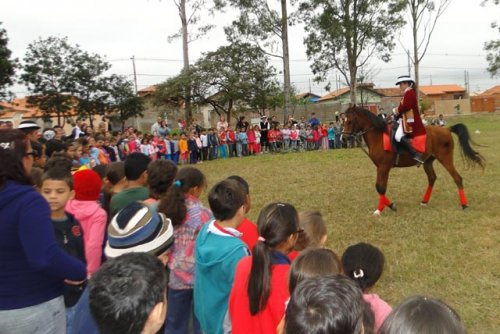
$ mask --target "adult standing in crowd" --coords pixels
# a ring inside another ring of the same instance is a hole
[[[218,132],[219,132],[223,129],[228,129],[228,123],[225,119],[224,115],[221,115],[218,122],[217,123],[216,127]]]
[[[313,129],[316,126],[320,125],[320,120],[317,118],[315,113],[312,113],[311,117],[308,122],[311,126]]]
[[[0,173],[0,258],[0,333],[64,333],[66,328],[65,310],[63,296],[64,280],[70,280],[79,283],[86,278],[85,264],[67,254],[57,246],[50,217],[50,209],[48,204],[32,185],[30,175],[33,163],[33,151],[29,140],[23,132],[16,130],[0,130],[0,160],[3,164]]]
[[[267,119],[267,116],[263,115],[261,118],[260,126],[261,140],[261,144],[262,152],[264,152],[265,148],[268,147],[268,133],[270,129],[270,124]]]
[[[156,122],[151,126],[151,134],[156,135],[160,134],[159,133],[159,129],[161,126],[162,118],[160,117],[158,117]]]
[[[76,120],[76,122],[72,130],[71,135],[70,137],[76,140],[77,139],[84,135],[84,133],[82,130],[82,121],[80,120]]]
[[[240,130],[245,128],[246,130],[249,126],[249,123],[245,120],[245,116],[240,116],[236,126],[237,129],[241,129]]]

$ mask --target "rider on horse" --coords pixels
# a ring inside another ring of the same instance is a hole
[[[415,82],[410,76],[400,76],[396,83],[400,88],[404,95],[397,109],[395,107],[396,118],[398,125],[394,138],[398,143],[412,155],[413,159],[420,163],[423,163],[422,154],[415,150],[410,143],[410,137],[425,134],[425,128],[420,117],[416,93],[414,88]]]

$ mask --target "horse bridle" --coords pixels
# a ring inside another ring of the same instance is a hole
[[[352,131],[348,133],[348,132],[343,131],[342,133],[343,137],[344,135],[348,138],[354,138],[356,142],[359,138],[363,138],[364,135],[375,128],[376,127],[372,126],[368,128],[367,129],[358,131],[356,132]],[[357,123],[357,118],[354,114],[354,116],[351,122],[352,124],[352,130],[359,127]],[[365,148],[361,145],[360,147],[363,151],[365,154],[369,156],[369,152],[367,152]]]

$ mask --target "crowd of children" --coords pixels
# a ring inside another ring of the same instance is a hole
[[[246,180],[236,175],[219,181],[207,192],[208,208],[201,201],[208,185],[205,176],[199,169],[189,166],[178,169],[174,161],[152,158],[150,149],[128,150],[122,157],[119,149],[115,157],[125,160],[105,163],[110,155],[104,146],[107,139],[91,138],[92,147],[84,150],[94,158],[95,165],[75,164],[76,156],[65,148],[52,150],[48,161],[36,160],[29,137],[31,126],[21,130],[0,130],[0,159],[19,159],[0,171],[0,214],[10,222],[5,226],[23,225],[23,202],[11,203],[14,194],[31,191],[29,174],[35,161],[42,174],[34,186],[42,195],[31,194],[27,201],[37,199],[41,214],[48,215],[40,224],[52,225],[55,236],[46,236],[50,247],[60,246],[68,258],[51,249],[58,256],[31,270],[54,286],[60,287],[49,298],[64,297],[66,321],[59,319],[51,333],[63,333],[65,323],[67,333],[203,333],[210,334],[233,333],[365,333],[466,333],[457,313],[441,301],[425,297],[411,297],[394,309],[372,290],[383,273],[385,261],[382,251],[373,245],[360,243],[349,246],[340,257],[326,246],[327,225],[319,211],[298,212],[292,204],[275,202],[261,208],[256,225],[245,216],[251,207],[250,188]],[[20,319],[26,310],[44,299],[24,301],[16,305],[16,291],[24,291],[29,280],[14,281],[12,275],[18,268],[7,256],[1,255],[0,293],[0,332],[36,332],[36,324],[15,324],[5,318]],[[24,257],[13,244],[13,228],[0,227],[0,254],[11,254],[14,250],[24,266],[29,267],[33,261]],[[189,145],[179,144],[181,160],[188,159]],[[43,271],[56,265],[67,266],[54,273]],[[30,247],[40,247],[46,251],[48,246],[37,241]],[[19,141],[32,151],[19,151]],[[86,266],[87,281],[82,276],[82,261]],[[45,307],[38,311],[42,314],[53,312]]]

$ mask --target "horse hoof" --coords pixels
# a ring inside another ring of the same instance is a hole
[[[380,216],[381,215],[381,211],[377,209],[377,210],[374,211],[372,215],[375,216]]]
[[[395,202],[392,202],[389,206],[389,207],[391,210],[396,212],[397,211],[397,207]]]
[[[419,204],[423,207],[427,207],[428,202],[427,204],[427,202],[422,202]]]
[[[463,211],[467,211],[465,212],[469,211],[469,209],[468,205],[462,205],[462,207]]]

